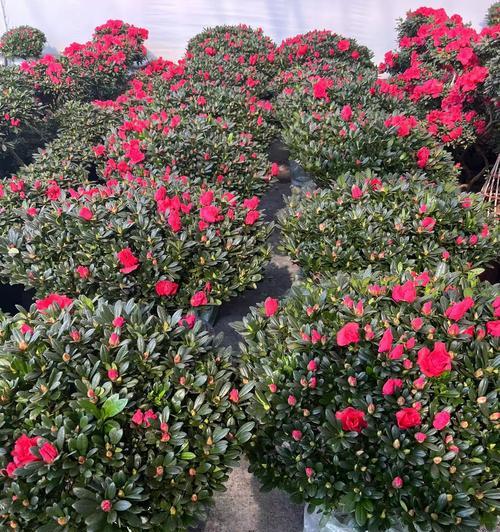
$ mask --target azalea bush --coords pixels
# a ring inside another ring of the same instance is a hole
[[[40,97],[46,103],[56,107],[68,100],[79,100],[88,101],[93,99],[115,97],[125,89],[130,76],[130,68],[143,62],[146,56],[146,49],[143,44],[148,36],[147,30],[118,21],[110,21],[97,28],[92,40],[85,43],[73,43],[64,49],[58,58],[48,54],[37,60],[23,62],[19,68],[35,86]]]
[[[2,167],[0,171],[2,176],[17,169],[21,165],[29,160],[32,151],[44,141],[50,134],[49,122],[46,116],[44,107],[37,98],[34,91],[15,67],[2,67],[0,72],[0,163]]]
[[[188,42],[186,54],[186,70],[188,74],[201,81],[213,81],[226,86],[237,86],[257,94],[265,94],[268,82],[277,71],[278,67],[275,62],[275,45],[270,38],[264,35],[261,28],[255,29],[243,24],[236,26],[225,25],[208,28],[194,37]]]
[[[24,59],[40,57],[44,46],[46,42],[46,36],[41,30],[28,26],[25,25],[13,28],[5,32],[0,38],[0,54],[8,59],[13,59],[20,58]]]
[[[483,87],[490,74],[489,70],[483,63],[478,52],[482,45],[482,40],[498,39],[498,27],[486,27],[479,33],[463,21],[459,15],[450,16],[442,9],[435,9],[424,7],[408,13],[406,18],[400,22],[398,27],[399,47],[395,52],[388,52],[379,68],[394,74],[388,81],[403,92],[411,101],[415,102],[421,118],[426,120],[428,130],[441,141],[452,148],[465,149],[479,138],[488,135],[493,127],[490,116],[493,108],[491,100],[483,96]]]
[[[100,160],[100,154],[94,150],[93,146],[102,143],[113,126],[120,123],[120,116],[111,109],[99,107],[93,104],[77,101],[70,101],[60,107],[52,117],[55,124],[56,136],[34,155],[31,163],[19,169],[17,173],[18,177],[31,183],[41,183],[45,184],[55,181],[60,188],[75,187],[86,183],[90,180],[98,179],[96,172],[97,164]]]
[[[251,385],[241,388],[231,365],[229,349],[220,346],[220,338],[212,337],[190,318],[184,318],[179,311],[171,315],[161,308],[141,307],[132,300],[113,303],[81,297],[74,301],[62,294],[49,294],[26,311],[0,321],[0,487],[0,521],[2,528],[45,531],[86,529],[90,531],[115,530],[183,530],[205,517],[205,509],[215,492],[223,490],[230,471],[238,462],[242,444],[251,437],[252,422],[246,422],[242,407],[246,404]]]
[[[170,309],[198,307],[217,305],[247,288],[253,287],[262,277],[262,270],[271,253],[266,241],[273,226],[263,221],[257,197],[241,199],[228,192],[204,188],[172,178],[164,184],[112,184],[74,191],[71,195],[61,193],[59,198],[37,211],[18,209],[17,213],[24,225],[11,229],[1,240],[0,248],[5,274],[14,282],[35,288],[40,295],[60,290],[72,297],[80,293],[103,296],[109,300],[132,297],[139,301],[160,303]]]
[[[259,194],[267,187],[272,177],[272,169],[262,145],[252,134],[221,117],[214,117],[203,112],[203,108],[194,109],[190,107],[178,108],[174,106],[166,111],[162,102],[158,99],[140,111],[134,112],[131,118],[123,121],[116,133],[111,134],[103,145],[94,147],[102,159],[101,171],[105,178],[110,179],[122,178],[127,179],[152,176],[160,177],[173,171],[179,174],[189,176],[197,182],[206,183],[210,186],[221,184],[228,190],[246,195]]]
[[[329,30],[313,30],[304,34],[300,34],[283,40],[276,52],[276,57],[282,69],[289,67],[289,66],[313,61],[331,61],[335,63],[357,63],[367,67],[371,67],[372,52],[366,47],[358,44],[355,39],[346,38]]]
[[[498,432],[500,416],[498,409],[498,354],[500,330],[500,288],[455,275],[439,276],[431,272],[376,275],[369,271],[357,275],[341,274],[320,286],[310,283],[296,285],[282,302],[268,298],[235,327],[243,337],[242,354],[248,376],[257,384],[249,411],[256,422],[256,434],[247,447],[252,471],[262,480],[265,490],[278,487],[289,492],[293,500],[326,513],[334,510],[348,513],[360,530],[378,531],[387,529],[473,531],[484,525],[494,530],[498,514]]]
[[[349,272],[363,270],[369,266],[375,271],[387,271],[394,261],[416,269],[435,268],[442,262],[452,271],[465,271],[487,265],[496,259],[499,239],[499,226],[490,214],[480,195],[460,193],[458,187],[451,183],[430,183],[422,176],[385,175],[380,178],[370,172],[349,176],[342,176],[333,189],[318,190],[304,194],[297,192],[289,198],[286,207],[279,216],[283,250],[300,265],[306,275],[329,275],[342,271]]]
[[[311,176],[317,184],[322,186],[334,183],[338,176],[343,173],[366,169],[386,173],[396,173],[424,171],[435,181],[445,181],[456,178],[457,173],[450,156],[443,147],[435,142],[425,130],[424,126],[414,115],[402,113],[388,113],[368,104],[364,106],[354,106],[347,104],[341,107],[333,102],[322,113],[303,110],[294,114],[282,130],[282,135],[293,156]]]

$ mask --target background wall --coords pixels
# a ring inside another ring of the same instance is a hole
[[[436,8],[443,7],[451,14],[457,12],[476,27],[481,27],[487,8],[494,0],[156,0],[3,0],[6,10],[9,27],[25,24],[36,26],[45,32],[52,52],[74,41],[81,42],[88,40],[94,27],[110,18],[119,19],[147,28],[151,33],[146,45],[151,52],[169,59],[177,59],[182,56],[187,40],[205,27],[217,24],[245,23],[254,26],[259,26],[278,43],[284,38],[313,29],[329,29],[354,38],[374,51],[377,63],[383,58],[383,54],[395,45],[395,20],[410,10],[423,5]],[[0,27],[3,31],[3,20]]]

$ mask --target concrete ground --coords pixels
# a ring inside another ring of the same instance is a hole
[[[301,532],[303,528],[303,507],[292,503],[285,492],[277,490],[267,493],[260,492],[259,481],[247,471],[248,463],[244,460],[239,468],[235,469],[229,479],[226,492],[217,494],[206,524],[196,530],[200,532]],[[289,289],[297,271],[297,267],[291,263],[287,256],[280,254],[276,249],[279,239],[279,234],[276,228],[270,238],[273,249],[272,258],[265,271],[265,276],[256,290],[248,290],[221,307],[218,319],[214,328],[215,332],[224,332],[225,343],[237,350],[239,337],[229,324],[240,319],[247,314],[250,306],[262,301],[269,296],[279,298]],[[265,211],[268,220],[274,220],[276,213],[283,205],[282,196],[290,194],[290,185],[286,183],[276,183],[262,199],[261,206]]]

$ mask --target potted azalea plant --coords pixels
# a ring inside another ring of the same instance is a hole
[[[291,196],[278,218],[282,236],[281,247],[301,268],[304,274],[313,278],[342,271],[351,272],[362,270],[369,266],[375,271],[385,271],[393,261],[404,261],[404,265],[419,269],[444,267],[457,272],[486,266],[496,259],[499,235],[499,226],[481,195],[461,193],[459,187],[452,182],[432,183],[423,175],[376,174],[369,172],[341,176],[334,187]]]
[[[46,36],[41,30],[28,26],[25,25],[13,28],[5,32],[0,38],[0,54],[7,59],[21,59],[36,58],[40,57],[44,46],[46,42]]]
[[[394,528],[413,531],[473,531],[484,525],[493,530],[498,517],[499,473],[497,454],[500,414],[498,410],[498,354],[500,330],[500,287],[482,283],[473,275],[442,274],[431,271],[418,272],[393,270],[376,276],[369,270],[356,274],[341,273],[320,285],[309,282],[297,284],[283,301],[268,298],[235,326],[242,337],[242,360],[247,378],[257,383],[249,411],[256,423],[255,437],[250,440],[247,450],[252,470],[268,489],[278,487],[288,491],[293,501],[308,504],[308,512],[318,511],[328,523],[326,530],[350,529],[376,531]]]
[[[243,199],[223,190],[203,188],[172,176],[165,184],[126,182],[83,188],[69,195],[59,189],[57,198],[39,210],[30,208],[15,210],[22,224],[16,229],[12,227],[1,240],[1,250],[4,272],[11,281],[35,288],[39,295],[62,290],[71,298],[79,294],[99,295],[111,300],[134,297],[138,302],[155,302],[171,309],[181,308],[201,311],[210,306],[216,307],[226,300],[247,288],[254,287],[262,276],[262,270],[269,257],[270,249],[266,242],[273,225],[263,221],[258,197]]]
[[[164,309],[138,305],[134,300],[113,303],[84,297],[74,300],[64,295],[55,293],[40,299],[29,309],[11,317],[0,317],[0,523],[3,529],[36,530],[47,532],[54,530],[185,530],[203,518],[215,491],[222,490],[231,470],[238,462],[242,444],[250,438],[253,422],[246,422],[242,407],[246,404],[252,385],[241,386],[231,365],[230,352],[191,318],[178,311],[170,315]]]

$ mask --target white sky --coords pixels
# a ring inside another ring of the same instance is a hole
[[[353,37],[374,51],[376,63],[382,59],[384,52],[395,47],[395,21],[409,10],[423,6],[445,8],[449,14],[458,13],[475,27],[480,28],[487,9],[494,0],[267,0],[3,0],[6,8],[9,27],[26,24],[40,28],[46,35],[50,46],[59,50],[74,41],[83,42],[89,39],[94,27],[105,22],[108,18],[119,19],[147,28],[151,34],[146,44],[149,50],[168,59],[177,59],[181,57],[188,39],[204,27],[219,24],[245,23],[254,26],[261,26],[268,35],[278,43],[284,38],[313,29],[329,29],[346,36]],[[0,25],[3,31],[3,20]]]

